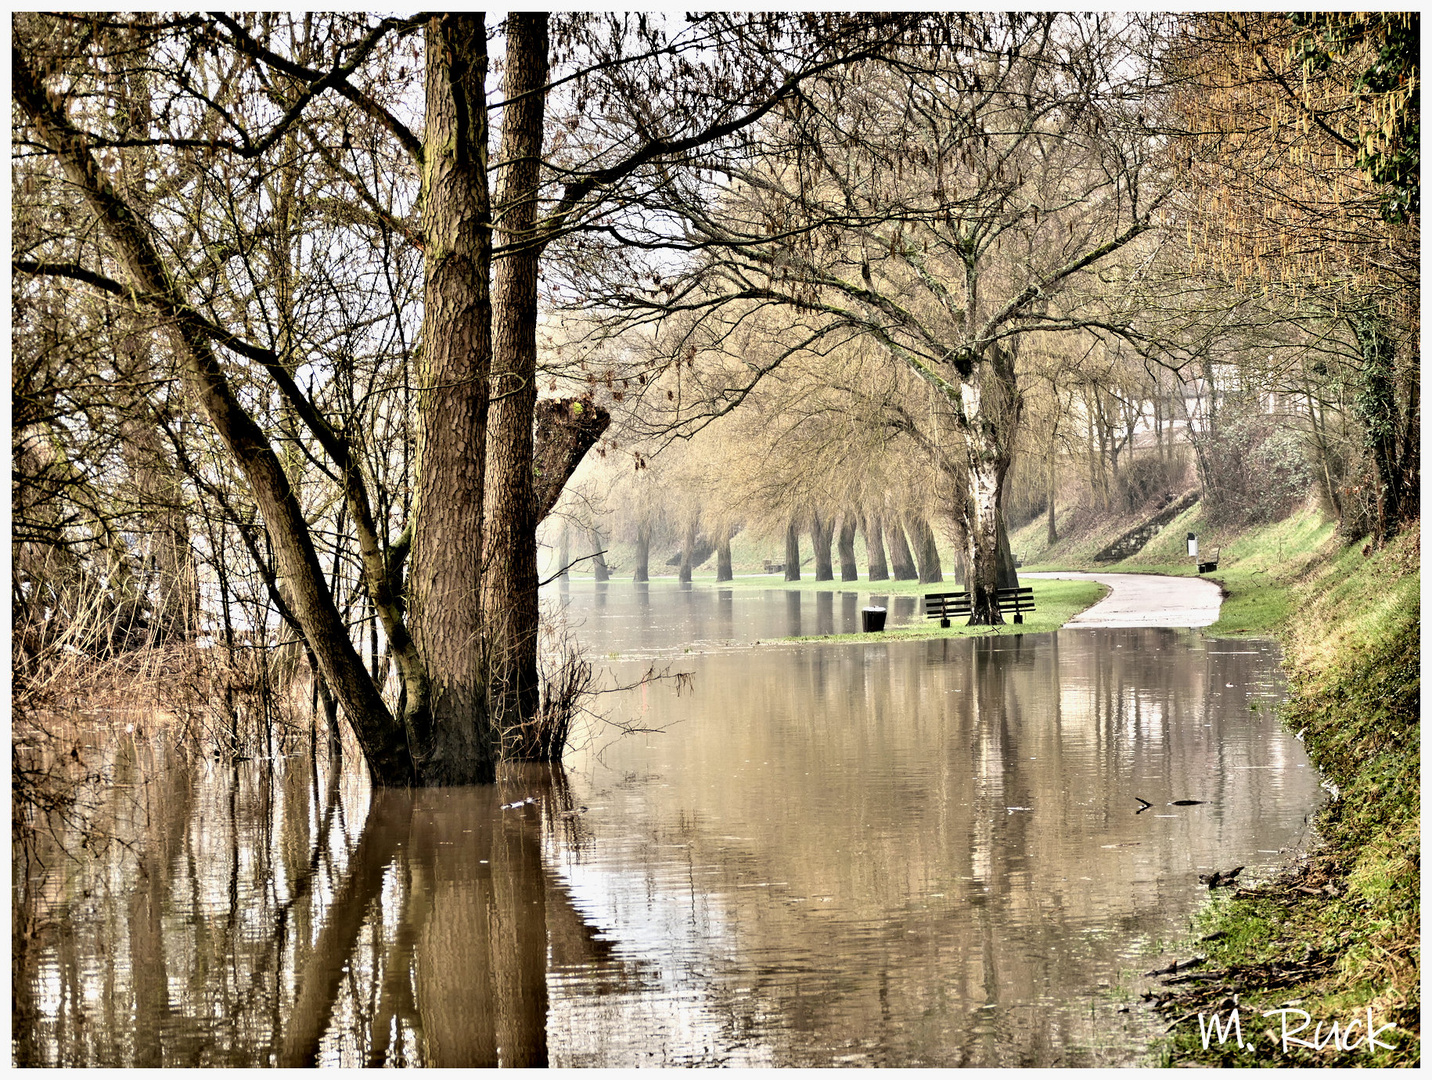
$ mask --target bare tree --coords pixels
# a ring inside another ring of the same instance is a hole
[[[560,240],[563,269],[554,287],[576,288],[594,259],[621,260],[623,212],[671,174],[747,148],[758,124],[814,78],[887,51],[917,19],[706,16],[689,22],[577,16],[561,20],[554,38],[546,14],[514,15],[503,24],[502,86],[489,82],[490,29],[481,16],[140,16],[18,16],[11,59],[19,151],[26,173],[66,189],[52,226],[23,237],[11,264],[36,281],[65,281],[139,305],[153,317],[196,410],[218,437],[260,514],[283,602],[380,784],[491,781],[503,724],[525,723],[540,706],[536,683],[535,461],[576,464],[572,453],[544,454],[537,415],[535,323],[543,253]],[[371,622],[366,664],[335,591],[306,508],[310,482],[329,493],[322,521],[344,524],[362,587],[396,675],[397,692],[385,694]],[[422,253],[422,298],[404,288],[394,250]],[[298,249],[327,269],[313,287],[290,272]],[[402,431],[398,446],[370,442],[377,415]],[[594,121],[578,139],[567,114]],[[501,133],[490,162],[489,112]],[[545,476],[543,488],[560,490],[566,476]],[[289,177],[287,189],[265,187],[269,176]],[[421,115],[412,109],[417,79],[423,86]],[[563,116],[546,114],[555,94]]]
[[[976,624],[1003,621],[993,599],[999,574],[1003,492],[1021,412],[1018,366],[1022,339],[1033,332],[1136,334],[1129,321],[1088,300],[1098,269],[1155,224],[1168,187],[1154,165],[1158,147],[1137,103],[1155,90],[1146,58],[1157,48],[1159,32],[1155,19],[1011,15],[957,20],[947,48],[906,51],[899,66],[862,69],[855,78],[803,98],[771,125],[770,138],[791,148],[780,162],[731,171],[718,200],[692,186],[672,192],[702,255],[669,299],[624,292],[619,298],[633,315],[686,310],[702,313],[693,332],[713,336],[775,304],[798,315],[775,359],[708,393],[707,409],[729,409],[785,357],[832,338],[864,337],[923,382],[943,430],[931,445],[933,462],[948,465],[947,484],[960,483],[968,540]]]

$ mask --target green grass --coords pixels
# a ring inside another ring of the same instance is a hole
[[[1037,552],[1029,570],[1078,569],[1197,577],[1196,562],[1187,555],[1187,534],[1192,531],[1199,539],[1200,552],[1206,555],[1219,548],[1219,568],[1202,576],[1217,582],[1225,592],[1219,620],[1205,631],[1215,636],[1274,635],[1293,613],[1298,585],[1335,555],[1335,524],[1314,511],[1304,511],[1283,521],[1238,532],[1210,527],[1203,519],[1201,504],[1196,504],[1169,523],[1135,556],[1115,563],[1092,563],[1092,556],[1118,534],[1118,530],[1106,530],[1087,543],[1066,542],[1063,557],[1055,558],[1046,551]],[[1017,535],[1026,540],[1040,536],[1022,531]]]

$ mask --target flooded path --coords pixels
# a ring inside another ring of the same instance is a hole
[[[1207,893],[1196,874],[1241,863],[1252,878],[1306,839],[1305,815],[1319,802],[1318,780],[1297,743],[1271,716],[1283,688],[1272,643],[1211,641],[1189,631],[1137,629],[931,641],[733,647],[701,652],[642,643],[638,625],[599,617],[596,591],[572,590],[567,610],[617,683],[636,683],[656,656],[685,675],[602,696],[596,707],[613,723],[590,724],[564,770],[512,769],[496,788],[374,793],[351,775],[303,757],[220,765],[133,734],[108,750],[116,781],[105,808],[110,843],[96,850],[48,851],[44,872],[15,876],[13,1052],[17,1065],[116,1065],[1121,1065],[1137,1063],[1158,1022],[1129,997],[1155,943],[1179,938]],[[784,596],[746,612],[731,598],[730,624],[777,625],[790,614]],[[657,619],[688,619],[657,590],[646,597]],[[630,601],[609,588],[603,601],[612,612]]]

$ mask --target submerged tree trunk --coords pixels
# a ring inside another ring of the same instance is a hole
[[[897,518],[893,515],[885,520],[884,525],[890,551],[891,566],[894,580],[917,580],[919,575],[904,530]]]
[[[858,567],[856,561],[854,544],[857,527],[857,518],[852,512],[846,511],[842,516],[838,534],[837,549],[839,553],[842,581],[858,581]]]
[[[678,576],[679,583],[691,583],[698,539],[697,534],[697,522],[693,519],[688,524],[683,535],[683,541]]]
[[[813,515],[810,526],[815,558],[815,580],[820,581],[833,580],[834,576],[831,555],[831,547],[834,529],[834,522],[823,517],[817,510]]]
[[[511,14],[506,21],[507,30],[500,163],[495,170],[497,212],[492,242],[507,253],[493,265],[492,407],[486,434],[487,469],[482,590],[484,617],[482,641],[490,671],[488,694],[495,730],[515,730],[536,716],[539,704],[537,660],[538,610],[536,558],[537,507],[534,486],[534,429],[536,418],[536,337],[539,248],[534,244],[548,64],[546,14]],[[485,112],[485,99],[476,99],[471,107]]]
[[[730,529],[723,525],[717,530],[716,552],[717,556],[717,570],[716,579],[719,583],[733,580],[732,564],[730,542],[731,534]]]
[[[799,527],[797,522],[793,520],[788,525],[786,534],[785,547],[785,561],[784,580],[789,581],[800,581]]]
[[[417,743],[427,749],[419,768],[426,783],[488,783],[494,780],[497,741],[489,710],[483,643],[491,640],[507,662],[506,640],[523,629],[517,621],[505,622],[494,639],[484,624],[482,594],[484,496],[493,312],[490,293],[491,217],[488,189],[485,84],[488,63],[485,20],[481,14],[432,17],[427,24],[426,120],[423,189],[425,248],[424,339],[418,367],[418,451],[409,606],[417,648],[427,667],[430,701],[429,730],[417,732]],[[504,272],[504,310],[511,319],[515,300],[511,269]],[[523,513],[522,497],[504,490],[504,513]],[[517,692],[516,678],[505,668],[502,692]],[[505,364],[520,343],[504,337]],[[492,604],[493,617],[502,618],[501,608]]]
[[[607,582],[610,578],[609,568],[606,562],[604,545],[600,534],[596,528],[591,528],[588,534],[593,553],[592,558],[595,582]]]
[[[875,513],[864,517],[863,529],[866,539],[868,570],[868,580],[873,581],[888,580],[890,575],[885,555],[881,514]]]
[[[649,521],[643,520],[638,524],[637,529],[635,551],[635,568],[633,576],[633,582],[649,582],[649,562],[652,527]]]

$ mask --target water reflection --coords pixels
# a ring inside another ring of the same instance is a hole
[[[542,864],[543,822],[558,835],[572,813],[547,770],[513,770],[503,786],[414,792],[340,790],[340,775],[298,760],[221,769],[154,759],[142,747],[134,759],[152,779],[135,801],[117,800],[111,825],[129,844],[75,866],[57,860],[16,885],[20,918],[14,953],[14,1057],[17,1065],[280,1066],[334,1065],[531,1066],[547,1064],[548,956],[570,967],[599,969],[611,955]],[[533,801],[502,809],[507,791],[520,790]]]
[[[601,585],[577,581],[564,590],[550,590],[543,595],[547,612],[568,626],[592,655],[655,656],[791,637],[861,632],[860,607],[874,604],[888,610],[887,626],[895,627],[920,621],[915,597],[872,596],[854,588],[819,592],[713,588],[671,582],[641,583],[612,582]]]
[[[1260,707],[1282,694],[1275,653],[1269,645],[1229,647],[1180,631],[1109,632],[773,649],[708,655],[695,662],[696,695],[651,688],[633,703],[643,723],[667,733],[613,743],[572,762],[577,797],[590,805],[594,843],[580,852],[553,845],[576,903],[619,942],[619,955],[649,962],[663,980],[642,993],[594,1000],[575,994],[553,1004],[567,1032],[603,1031],[601,1052],[578,1063],[638,1060],[654,1039],[664,1064],[1084,1065],[1133,1063],[1155,1025],[1138,1010],[1123,1014],[1098,986],[1124,979],[1151,940],[1176,937],[1207,894],[1196,875],[1214,866],[1272,867],[1305,836],[1305,816],[1318,801],[1317,780],[1296,742]],[[682,1042],[677,1032],[696,1033],[704,1052]],[[1198,808],[1167,805],[1184,797],[1203,800]],[[1136,795],[1157,805],[1138,816]]]
[[[1129,631],[732,650],[690,657],[695,691],[648,684],[607,702],[614,716],[652,730],[618,739],[596,733],[564,772],[514,768],[497,788],[375,793],[317,757],[220,766],[180,754],[158,737],[117,739],[106,751],[114,776],[102,823],[115,842],[96,850],[45,848],[42,866],[15,865],[12,1053],[17,1065],[1095,1065],[1135,1063],[1156,1022],[1137,1008],[1127,1014],[1099,988],[1144,967],[1147,942],[1179,935],[1206,894],[1196,874],[1214,866],[1272,867],[1300,839],[1319,792],[1300,745],[1259,706],[1282,694],[1272,646],[1213,642],[1186,631]],[[719,623],[730,596],[670,595]],[[614,589],[608,629],[628,636]],[[769,619],[799,616],[773,596]]]

